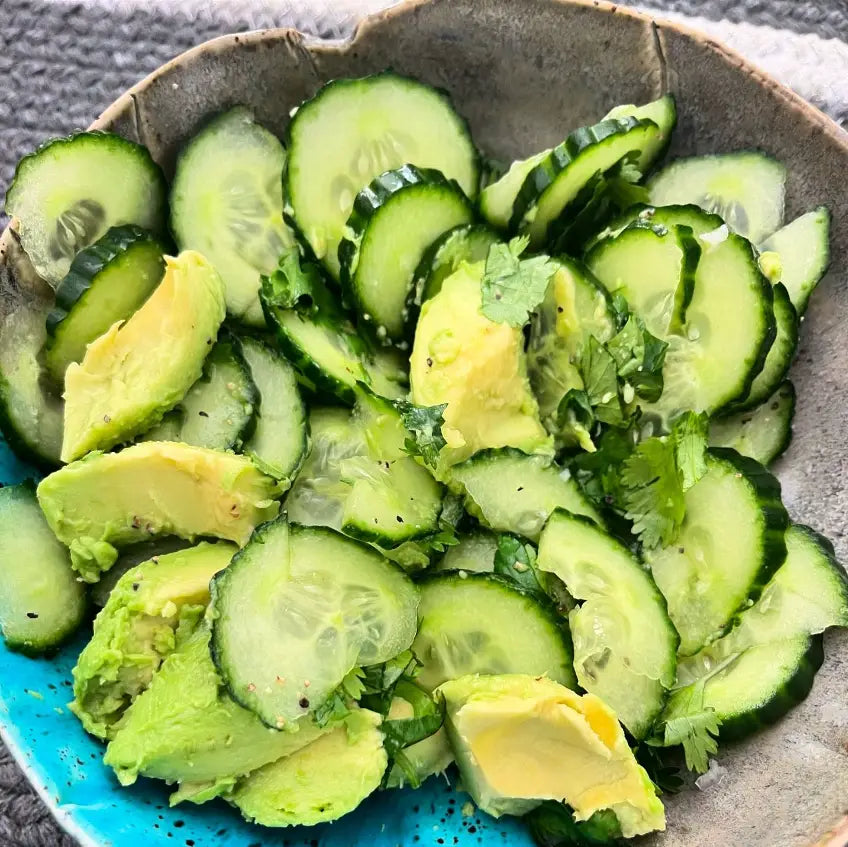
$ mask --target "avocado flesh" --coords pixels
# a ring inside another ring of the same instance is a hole
[[[164,278],[145,303],[125,322],[117,322],[101,336],[89,344],[82,362],[70,364],[65,373],[64,431],[61,460],[68,463],[95,449],[107,449],[149,429],[170,409],[178,403],[202,374],[203,361],[211,348],[226,313],[223,283],[212,265],[196,251],[185,251],[177,257],[167,257]]]
[[[228,799],[238,807],[246,819],[265,826],[278,827],[315,824],[334,820],[354,810],[364,799],[378,788],[387,766],[387,755],[382,745],[381,718],[376,713],[358,708],[345,719],[345,723],[302,749],[256,771],[239,784]]]
[[[37,486],[38,499],[50,527],[60,541],[70,547],[72,564],[86,582],[94,582],[115,563],[117,548],[160,535],[175,535],[190,541],[199,536],[218,537],[244,546],[256,525],[276,516],[279,507],[273,498],[279,494],[277,481],[262,473],[247,457],[172,442],[145,442],[114,453],[94,453],[49,475]]]
[[[182,783],[171,804],[189,799],[195,802],[203,802],[229,790],[241,777],[262,766],[293,753],[320,737],[326,731],[311,723],[302,722],[297,731],[279,731],[268,728],[251,712],[236,704],[226,693],[216,671],[209,649],[210,629],[202,623],[183,644],[165,660],[146,691],[137,698],[123,716],[107,749],[103,762],[112,767],[123,786],[134,783],[138,775]]]
[[[645,770],[636,762],[614,713],[593,694],[580,695],[546,678],[523,675],[480,676],[475,674],[444,683],[438,690],[444,693],[447,711],[446,727],[465,786],[479,807],[496,817],[505,814],[525,814],[545,799],[564,802],[573,808],[576,821],[588,820],[595,812],[610,808],[617,815],[624,838],[666,829],[664,809]]]
[[[527,452],[552,452],[551,441],[540,421],[538,405],[529,385],[522,329],[489,320],[481,312],[481,285],[484,263],[463,265],[444,281],[441,291],[422,306],[412,351],[410,378],[412,401],[425,407],[446,403],[442,433],[447,443],[441,454],[445,465],[455,464],[486,448],[512,446]]]
[[[209,601],[209,582],[214,575],[228,565],[238,547],[227,543],[210,544],[205,542],[194,547],[161,556],[136,566],[123,575],[110,593],[107,603],[95,619],[93,636],[81,653],[73,671],[75,700],[70,706],[88,732],[102,738],[112,737],[116,723],[134,698],[148,687],[155,672],[165,658],[197,623]]]

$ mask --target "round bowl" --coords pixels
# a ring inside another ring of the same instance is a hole
[[[844,435],[845,392],[848,387],[848,193],[848,136],[826,117],[726,48],[694,32],[604,3],[581,0],[420,0],[368,18],[349,41],[323,43],[287,29],[219,37],[172,60],[119,98],[92,124],[146,144],[169,175],[180,146],[208,114],[234,104],[249,104],[263,124],[282,135],[292,108],[332,77],[363,75],[391,67],[448,90],[484,152],[509,161],[558,142],[570,128],[595,121],[617,103],[646,102],[669,90],[677,95],[679,121],[670,155],[722,152],[755,147],[765,149],[788,165],[787,219],[823,203],[834,213],[832,263],[804,319],[801,350],[791,373],[799,396],[793,444],[777,467],[792,518],[824,531],[846,557],[848,443]],[[166,792],[151,782],[123,791],[100,762],[101,750],[67,711],[70,671],[79,643],[49,661],[33,661],[0,648],[0,724],[6,742],[59,822],[85,845],[166,845],[263,847],[270,844],[388,847],[423,845],[531,845],[519,822],[462,813],[466,797],[441,780],[431,780],[417,792],[386,792],[335,825],[279,833],[246,825],[224,805],[167,809]],[[669,847],[803,847],[848,844],[848,827],[838,822],[848,809],[848,632],[826,637],[826,660],[808,699],[781,722],[744,743],[721,748],[722,779],[708,788],[667,798],[668,831],[639,843]],[[12,232],[7,232],[0,248],[0,273],[12,276],[25,297],[39,293]],[[8,484],[30,474],[3,446],[0,478]],[[8,297],[0,305],[4,316],[14,305]]]

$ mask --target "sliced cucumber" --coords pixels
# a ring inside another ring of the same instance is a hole
[[[378,175],[407,163],[440,171],[449,179],[455,179],[468,197],[475,199],[479,183],[479,160],[464,120],[456,113],[446,95],[415,80],[389,72],[358,79],[339,79],[328,83],[296,111],[287,132],[289,154],[284,187],[293,218],[310,247],[336,279],[340,271],[338,249],[356,195]]]
[[[730,450],[714,447],[707,456],[707,472],[685,495],[685,517],[677,541],[669,547],[645,551],[645,556],[657,585],[667,600],[669,615],[681,637],[680,654],[691,655],[720,636],[737,611],[758,598],[764,586],[787,556],[784,535],[789,518],[780,500],[780,484],[761,465]]]
[[[327,528],[290,527],[284,516],[257,529],[249,543],[212,582],[213,635],[212,642],[213,659],[233,698],[272,727],[281,728],[320,707],[356,665],[371,665],[386,661],[409,647],[415,635],[418,590],[403,572],[372,550]]]
[[[786,169],[782,164],[761,152],[747,151],[720,155],[703,156],[677,160],[671,163],[652,179],[649,185],[651,203],[657,206],[693,203],[708,211],[718,213],[732,230],[757,244],[780,227],[783,218]]]
[[[677,122],[677,115],[675,97],[671,94],[667,94],[662,97],[643,106],[627,105],[621,105],[613,108],[602,120],[618,119],[628,117],[651,120],[658,126],[659,132],[653,142],[644,147],[635,163],[643,175],[647,173],[652,166],[663,154],[670,143],[672,134]]]
[[[611,294],[621,294],[632,310],[641,317],[651,334],[663,339],[680,330],[686,322],[686,312],[692,300],[695,287],[695,275],[701,253],[701,247],[690,228],[684,226],[660,227],[638,222],[629,226],[616,236],[597,244],[586,257],[587,266]]]
[[[31,654],[38,654],[57,646],[76,630],[86,611],[86,595],[83,587],[72,570],[67,549],[55,538],[42,513],[36,498],[34,485],[29,482],[0,489],[0,607],[0,630],[8,648]]]
[[[174,411],[167,414],[161,423],[147,433],[143,440],[154,441],[172,441],[219,450],[240,449],[253,430],[259,394],[236,340],[225,335],[214,346],[204,362],[203,375],[192,387]]]
[[[573,653],[567,629],[559,619],[554,609],[537,596],[527,593],[508,580],[492,574],[444,573],[428,578],[421,586],[421,600],[418,612],[418,633],[411,648],[422,665],[415,682],[430,691],[448,680],[471,674],[521,673],[546,676],[571,687],[576,684],[572,664]]]
[[[462,570],[468,572],[490,573],[494,571],[494,559],[498,545],[497,536],[489,531],[481,528],[464,535],[460,536],[457,544],[448,548],[441,560],[434,568],[439,571],[452,570]]]
[[[528,372],[531,386],[538,401],[541,420],[550,433],[557,435],[560,429],[557,419],[557,410],[562,399],[570,389],[585,387],[577,365],[590,336],[605,344],[612,337],[616,327],[616,317],[607,291],[587,268],[573,260],[561,257],[556,259],[557,269],[550,282],[545,299],[532,318],[527,352]]]
[[[586,246],[587,253],[599,242],[618,235],[632,223],[640,223],[656,227],[688,226],[698,238],[706,233],[715,231],[724,225],[724,221],[716,214],[707,212],[695,204],[655,206],[636,203],[617,217]]]
[[[575,199],[583,188],[599,173],[605,173],[619,163],[625,156],[638,154],[656,144],[660,131],[654,122],[627,117],[605,121],[590,127],[584,127],[573,132],[528,174],[515,200],[511,222],[512,227],[528,234],[534,247],[540,246],[547,240],[549,227]]]
[[[306,409],[300,394],[294,369],[281,354],[259,339],[244,336],[241,340],[241,349],[258,392],[259,402],[254,432],[245,441],[244,450],[264,472],[283,482],[288,487],[302,464],[308,448],[308,423]]]
[[[790,367],[796,351],[798,342],[798,317],[786,289],[780,282],[773,286],[773,308],[776,326],[776,335],[774,341],[768,351],[761,370],[754,379],[746,398],[738,404],[734,404],[734,408],[741,410],[751,409],[765,402],[777,389],[783,381]]]
[[[128,225],[111,229],[95,243],[79,252],[71,263],[70,270],[56,289],[56,305],[47,316],[48,339],[45,360],[49,374],[58,385],[62,385],[67,364],[82,361],[88,343],[101,335],[116,321],[126,319],[140,307],[158,284],[164,273],[164,246],[158,238],[136,226]]]
[[[529,173],[538,165],[545,161],[552,151],[551,147],[524,159],[513,162],[506,173],[501,176],[498,180],[487,186],[480,192],[479,205],[481,214],[488,223],[497,230],[505,231],[509,228],[512,217],[515,200]]]
[[[663,708],[667,690],[675,681],[679,637],[669,618],[665,600],[640,562],[622,545],[589,521],[558,509],[550,518],[540,538],[538,568],[560,577],[572,597],[585,602],[570,612],[568,619],[574,645],[574,666],[579,684],[587,691],[596,695],[614,710],[619,719],[637,740],[645,737]]]
[[[280,140],[256,122],[250,108],[236,106],[211,120],[189,141],[177,160],[170,198],[172,231],[180,249],[195,249],[207,256],[225,282],[228,313],[251,324],[262,325],[263,317],[258,298],[260,274],[272,274],[284,249],[294,244],[294,235],[283,220],[282,176],[285,163],[285,152]]]
[[[464,224],[456,227],[446,232],[434,241],[423,255],[414,275],[414,279],[410,302],[413,307],[419,307],[424,302],[439,293],[445,279],[453,273],[463,261],[472,263],[486,259],[491,245],[499,240],[498,236],[486,226],[481,224]]]
[[[456,182],[445,178],[439,171],[403,165],[377,176],[357,194],[338,249],[341,283],[355,304],[362,320],[374,326],[378,337],[397,341],[403,338],[409,314],[406,303],[413,286],[413,275],[426,249],[438,237],[457,226],[470,223],[474,217],[471,205]]]
[[[760,246],[762,253],[773,252],[778,255],[780,268],[779,280],[785,286],[798,315],[804,315],[810,295],[827,270],[830,256],[829,237],[831,217],[827,207],[820,207],[797,218],[770,236]]]
[[[17,226],[23,247],[39,275],[55,287],[67,273],[77,252],[98,240],[111,227],[126,224],[135,224],[155,232],[164,232],[167,209],[165,180],[160,169],[144,147],[113,134],[102,132],[82,132],[50,141],[20,161],[6,196],[6,212],[19,220]]]
[[[785,451],[791,440],[796,397],[794,386],[786,379],[769,399],[756,408],[730,416],[717,418],[710,422],[710,446],[728,447],[767,466]]]
[[[525,454],[515,449],[485,450],[451,469],[451,485],[464,494],[466,509],[494,531],[517,533],[532,540],[537,540],[547,519],[557,507],[601,521],[598,514],[569,473],[545,457]]]

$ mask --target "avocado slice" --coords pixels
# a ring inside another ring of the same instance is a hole
[[[93,450],[109,448],[149,429],[170,409],[178,403],[201,376],[204,359],[211,348],[226,313],[223,283],[212,265],[196,251],[185,251],[177,257],[167,257],[164,277],[145,303],[125,322],[117,322],[101,336],[89,344],[82,362],[69,365],[65,374],[64,430],[61,456],[62,462],[69,462]]]
[[[378,788],[387,765],[387,755],[382,745],[381,716],[365,709],[357,709],[345,719],[345,723],[302,749],[256,771],[239,784],[228,799],[238,807],[246,819],[265,826],[280,827],[315,824],[335,820],[353,810],[369,795]]]
[[[138,697],[124,715],[107,749],[103,762],[112,767],[123,786],[133,784],[139,775],[180,783],[180,788],[170,800],[173,805],[186,799],[199,804],[230,790],[240,778],[260,767],[292,754],[329,732],[310,722],[302,721],[287,731],[270,730],[254,714],[235,703],[226,693],[214,667],[209,648],[210,629],[202,623],[163,663],[145,692]]]
[[[209,600],[209,582],[216,573],[226,567],[237,549],[235,545],[224,542],[213,544],[203,542],[195,547],[155,557],[127,571],[116,584],[95,621],[93,636],[81,653],[73,671],[75,699],[70,707],[91,734],[104,738],[112,736],[114,726],[133,699],[148,687],[155,671],[185,633],[191,630],[202,615]]]
[[[465,786],[479,807],[496,817],[505,814],[524,815],[545,800],[563,801],[573,807],[575,820],[582,822],[601,810],[610,809],[617,815],[624,838],[665,829],[665,811],[645,770],[637,763],[614,713],[593,694],[580,695],[544,677],[524,675],[481,676],[473,675],[446,682],[439,689],[445,696],[447,715],[445,724]]]
[[[447,443],[441,454],[445,465],[455,464],[486,448],[512,446],[527,452],[553,453],[552,442],[540,421],[538,404],[530,388],[524,351],[524,338],[521,329],[490,320],[481,313],[481,286],[484,262],[464,264],[444,281],[441,291],[422,306],[411,357],[410,383],[413,403],[424,406],[446,404],[442,434]]]
[[[280,494],[278,482],[261,472],[247,457],[172,442],[144,442],[114,453],[94,453],[47,476],[38,486],[37,496],[48,523],[59,540],[70,547],[72,565],[86,582],[94,582],[115,563],[118,548],[159,535],[175,535],[192,541],[197,536],[218,537],[244,546],[256,525],[276,517],[279,507],[274,498]]]

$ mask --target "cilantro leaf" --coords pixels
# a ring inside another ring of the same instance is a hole
[[[709,756],[718,752],[717,737],[721,723],[713,708],[707,707],[701,710],[689,713],[664,721],[663,746],[683,745],[687,769],[704,774],[709,768]]]
[[[559,435],[567,442],[572,441],[588,452],[594,452],[596,448],[592,439],[591,431],[596,421],[595,416],[587,392],[583,389],[570,388],[558,403],[556,418]]]
[[[411,436],[406,442],[405,446],[407,451],[412,455],[419,455],[425,463],[434,468],[438,465],[440,451],[446,444],[441,428],[444,423],[443,414],[448,404],[442,404],[434,406],[418,406],[406,400],[397,400],[392,403],[400,415],[402,423]]]
[[[270,276],[262,276],[261,281],[263,297],[268,304],[281,309],[293,309],[308,313],[316,311],[324,293],[324,282],[320,271],[317,266],[309,262],[302,263],[298,247],[285,248],[278,262],[278,266]]]
[[[351,670],[337,687],[318,708],[316,708],[313,714],[316,723],[322,727],[342,720],[350,714],[353,704],[361,698],[365,690],[363,682],[364,673],[362,669],[357,667]]]
[[[425,540],[428,548],[436,552],[444,552],[447,547],[458,545],[457,529],[465,514],[465,510],[462,495],[447,493],[443,499],[442,509],[438,521],[438,532]]]
[[[668,344],[652,335],[637,316],[631,314],[617,334],[605,346],[616,362],[619,378],[627,380],[633,387],[636,394],[649,401],[654,402],[661,396],[663,387],[663,377],[662,372]]]
[[[497,243],[490,247],[486,261],[482,284],[482,298],[481,311],[490,320],[520,328],[526,324],[530,314],[543,300],[551,277],[557,267],[548,256],[541,255],[522,260],[520,256],[529,244],[529,238],[523,236],[512,239],[509,244]]]
[[[708,441],[709,431],[709,419],[706,413],[686,412],[674,421],[671,436],[675,449],[676,461],[682,477],[683,490],[687,492],[706,472],[706,464],[705,453]]]
[[[524,817],[538,847],[604,847],[618,844],[621,837],[621,830],[619,821],[613,809],[604,809],[596,812],[586,821],[576,821],[573,810],[563,802],[553,801],[545,801]]]
[[[580,361],[579,368],[589,403],[593,410],[595,416],[599,421],[616,426],[623,424],[625,420],[619,395],[618,372],[615,358],[594,336],[590,336]]]
[[[509,534],[503,534],[497,537],[497,546],[494,558],[494,572],[508,578],[526,590],[539,594],[545,594],[536,565],[537,556],[536,549],[530,544],[516,536]]]
[[[646,741],[637,745],[634,749],[634,754],[638,762],[645,770],[659,793],[668,794],[675,794],[680,792],[685,784],[681,774],[683,773],[682,769],[669,761],[667,757],[668,751],[662,747],[654,746]]]

